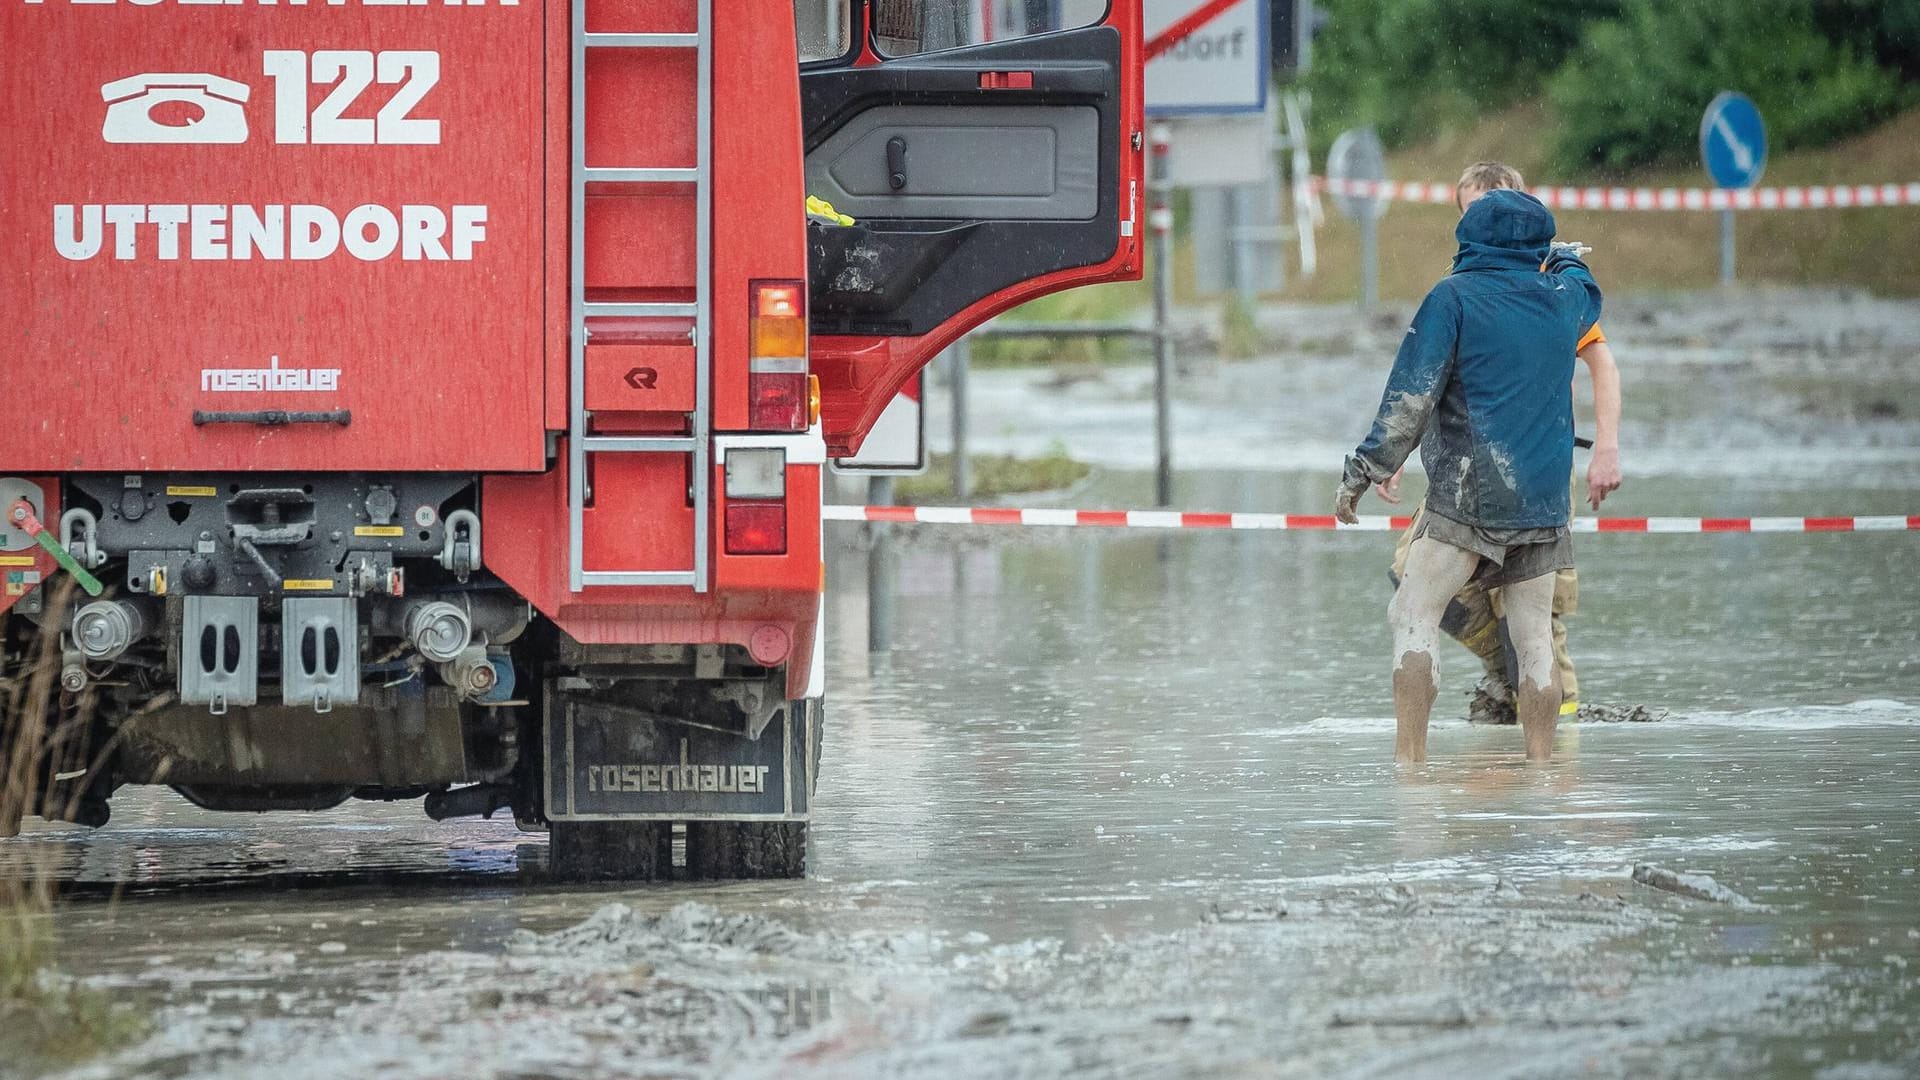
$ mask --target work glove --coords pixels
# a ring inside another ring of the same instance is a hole
[[[1359,499],[1372,484],[1357,457],[1349,456],[1346,462],[1343,477],[1335,492],[1334,515],[1337,521],[1347,524],[1355,524],[1359,521],[1356,508]]]
[[[1346,524],[1358,524],[1358,518],[1356,507],[1358,499],[1364,494],[1367,485],[1364,484],[1356,488],[1343,483],[1335,490],[1334,515],[1337,521]]]
[[[1553,274],[1561,273],[1572,267],[1587,269],[1586,265],[1580,256],[1584,245],[1555,243],[1551,245],[1543,269],[1546,273]]]

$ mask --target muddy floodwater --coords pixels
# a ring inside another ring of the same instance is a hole
[[[500,822],[427,823],[416,805],[353,804],[326,815],[211,816],[166,792],[124,791],[101,832],[43,825],[0,847],[0,867],[46,852],[63,880],[60,966],[152,1012],[151,1036],[71,1077],[1374,1077],[1810,1077],[1873,1080],[1920,1076],[1920,540],[1913,535],[1576,536],[1583,586],[1572,638],[1587,701],[1667,709],[1660,723],[1563,725],[1550,767],[1523,766],[1519,732],[1463,722],[1473,660],[1450,648],[1426,767],[1394,768],[1384,621],[1388,535],[899,530],[898,648],[884,661],[867,657],[862,536],[833,525],[829,714],[810,879],[775,883],[586,888],[544,883],[545,840]],[[1849,428],[1824,467],[1779,468],[1736,446],[1704,468],[1631,476],[1614,513],[1735,515],[1920,513],[1920,452]],[[1324,513],[1336,471],[1243,470],[1215,460],[1181,476],[1182,506]],[[1065,501],[1138,506],[1149,478],[1110,466]],[[1636,865],[1710,878],[1719,899],[1693,899],[1634,881]],[[1837,465],[1870,443],[1871,473]],[[1665,460],[1688,460],[1678,437],[1658,443]]]

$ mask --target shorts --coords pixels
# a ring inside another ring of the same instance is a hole
[[[1481,560],[1470,580],[1487,588],[1497,588],[1572,569],[1574,562],[1569,530],[1565,526],[1534,529],[1489,530],[1468,525],[1438,514],[1428,507],[1415,530],[1415,539],[1424,536],[1479,555]]]

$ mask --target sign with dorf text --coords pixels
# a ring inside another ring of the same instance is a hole
[[[1146,110],[1153,115],[1261,113],[1266,106],[1271,58],[1267,38],[1267,5],[1259,0],[1236,0],[1149,59],[1145,73]],[[1150,42],[1189,17],[1218,5],[1207,0],[1144,0],[1144,37]]]

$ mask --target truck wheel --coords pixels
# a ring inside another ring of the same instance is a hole
[[[648,821],[563,821],[551,823],[548,871],[552,878],[569,881],[653,881],[671,877],[670,825]]]
[[[709,880],[796,878],[805,877],[807,826],[804,822],[777,822],[690,822],[687,827],[687,870],[690,877]]]

